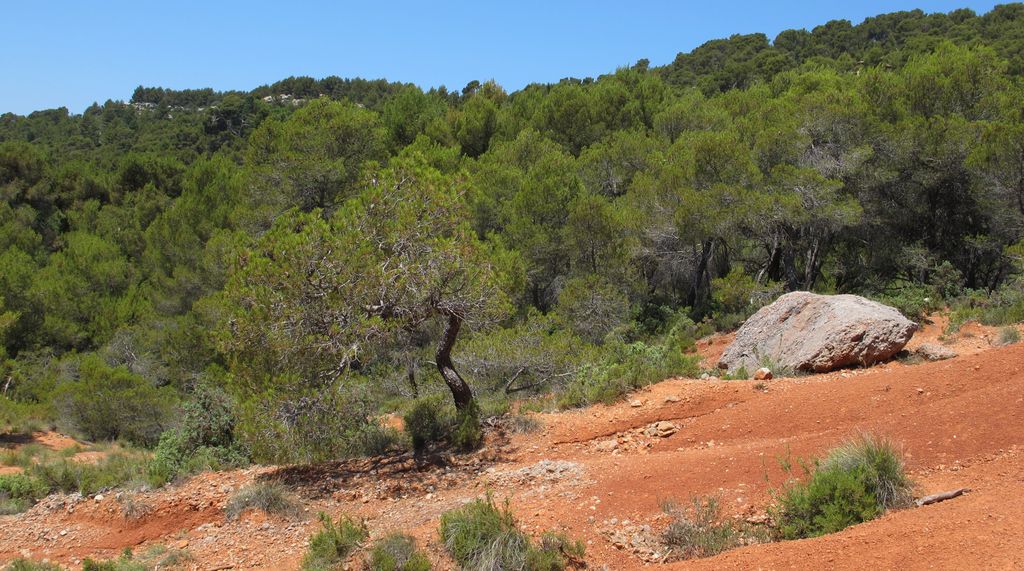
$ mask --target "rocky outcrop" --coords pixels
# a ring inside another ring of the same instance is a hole
[[[915,323],[906,318],[895,309],[854,295],[820,295],[807,292],[791,292],[760,310],[747,320],[737,333],[735,341],[725,350],[718,367],[734,372],[741,368],[751,371],[769,363],[776,370],[790,369],[794,371],[823,372],[850,366],[867,366],[890,358],[902,349],[917,328]]]

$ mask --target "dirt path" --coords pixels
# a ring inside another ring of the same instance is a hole
[[[491,439],[486,449],[472,456],[425,464],[403,459],[380,463],[347,463],[304,469],[263,468],[201,475],[178,487],[131,496],[152,509],[138,520],[126,520],[118,498],[71,500],[54,496],[22,515],[0,517],[0,562],[23,554],[74,564],[85,556],[114,557],[122,548],[160,543],[189,549],[196,569],[231,568],[289,569],[297,567],[306,539],[317,527],[311,519],[290,522],[250,515],[237,522],[225,523],[221,509],[232,491],[258,478],[283,477],[302,494],[310,514],[320,511],[364,517],[376,538],[392,530],[410,531],[427,546],[438,570],[452,567],[437,543],[438,515],[490,490],[500,500],[506,498],[528,532],[558,528],[587,542],[590,569],[637,569],[654,560],[657,549],[647,542],[665,523],[658,504],[665,498],[717,495],[727,516],[747,517],[762,513],[770,501],[769,489],[785,479],[778,458],[812,457],[862,430],[888,436],[903,447],[920,496],[961,486],[973,488],[970,494],[941,504],[898,512],[828,537],[747,547],[705,560],[656,565],[666,569],[805,569],[809,568],[1024,569],[1024,507],[1017,501],[1024,491],[1024,344],[993,349],[981,332],[960,339],[955,346],[962,356],[946,361],[913,365],[891,363],[871,369],[769,381],[764,389],[749,381],[668,380],[638,393],[627,402],[564,413],[539,415],[545,429],[533,434]],[[645,429],[657,422],[670,422],[678,431],[666,437],[645,435]]]

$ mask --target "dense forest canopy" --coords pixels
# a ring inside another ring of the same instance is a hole
[[[219,390],[236,403],[239,437],[258,458],[311,460],[354,453],[379,415],[449,387],[459,409],[499,408],[508,394],[547,396],[563,407],[615,397],[631,387],[695,367],[686,350],[700,331],[731,328],[782,291],[853,292],[889,301],[913,316],[947,303],[988,319],[1024,319],[1024,4],[1007,4],[984,14],[903,12],[782,32],[772,41],[761,33],[711,41],[659,68],[644,61],[597,78],[571,79],[509,93],[493,82],[472,82],[457,92],[378,80],[293,77],[246,93],[138,87],[130,101],[95,104],[77,116],[64,108],[0,117],[0,384],[5,424],[21,413],[57,419],[90,438],[127,438],[150,446],[175,424],[178,407]],[[95,409],[109,399],[130,399],[149,412],[140,416]]]

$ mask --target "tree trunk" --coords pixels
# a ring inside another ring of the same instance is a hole
[[[448,316],[448,321],[437,347],[436,356],[437,367],[442,377],[452,393],[457,410],[462,410],[468,407],[473,401],[473,396],[470,387],[461,377],[455,368],[450,355],[461,327],[462,319],[458,316],[453,314]]]

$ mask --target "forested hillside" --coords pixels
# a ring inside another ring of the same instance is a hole
[[[245,93],[139,87],[130,102],[109,101],[76,115],[63,108],[0,119],[0,430],[53,422],[88,439],[121,439],[158,449],[169,475],[201,452],[206,462],[323,460],[405,445],[377,420],[390,411],[430,424],[419,433],[469,448],[479,440],[478,419],[504,413],[512,396],[537,407],[570,407],[615,399],[629,389],[677,374],[698,374],[691,344],[701,333],[731,328],[783,291],[852,292],[887,301],[913,317],[946,304],[954,308],[954,321],[974,318],[996,323],[1024,320],[1024,4],[1007,4],[986,14],[905,12],[781,33],[773,42],[759,34],[712,41],[660,68],[643,61],[603,76],[507,91],[493,82],[473,82],[458,91],[368,80],[292,78]]]

